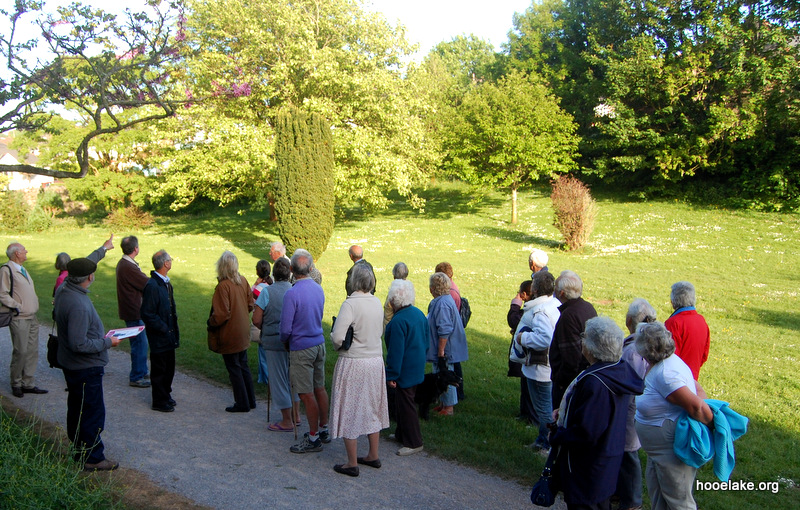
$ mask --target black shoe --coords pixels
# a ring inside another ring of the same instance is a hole
[[[343,474],[353,477],[359,476],[359,467],[345,467],[344,468],[342,464],[334,465],[334,471]]]
[[[302,441],[290,447],[290,452],[299,454],[311,452],[321,452],[323,449],[321,440],[318,438],[317,440],[313,441],[310,440],[309,433],[305,433]]]
[[[382,464],[381,463],[380,459],[371,460],[367,460],[363,457],[357,457],[357,463],[360,464],[369,466],[375,468],[380,468]]]
[[[245,413],[250,411],[250,409],[248,408],[241,408],[234,405],[235,406],[226,407],[225,411],[232,413]]]
[[[178,404],[177,403],[174,399],[170,398],[168,401],[168,404],[173,407],[174,407]]]
[[[24,393],[22,388],[20,387],[12,387],[12,394],[16,397],[20,398],[24,397]]]
[[[174,406],[167,404],[163,405],[152,405],[150,409],[161,412],[172,412],[175,410]]]
[[[325,430],[320,430],[318,434],[321,442],[327,444],[331,442],[331,440],[329,432],[326,428]]]
[[[22,392],[24,393],[39,394],[47,394],[48,390],[43,389],[33,386],[35,387],[29,388],[22,388]]]

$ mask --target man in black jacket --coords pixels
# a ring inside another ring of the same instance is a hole
[[[167,274],[171,268],[172,260],[165,250],[160,250],[153,255],[152,259],[154,270],[144,289],[141,310],[141,316],[145,326],[150,349],[151,365],[152,409],[161,412],[173,412],[176,402],[171,397],[172,383],[175,371],[175,350],[179,345],[179,333],[173,289]]]
[[[595,309],[590,303],[582,299],[582,280],[574,271],[563,271],[555,282],[555,296],[562,304],[559,308],[560,316],[555,328],[549,354],[549,360],[551,368],[551,379],[553,383],[553,409],[558,409],[567,387],[589,364],[582,352],[582,336],[587,320],[597,316]]]

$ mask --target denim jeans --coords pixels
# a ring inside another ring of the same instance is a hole
[[[539,435],[536,440],[536,445],[546,448],[550,448],[549,437],[549,430],[547,426],[550,422],[552,418],[552,381],[542,382],[526,378],[531,401],[535,416],[535,419],[539,427]]]
[[[67,404],[67,433],[76,450],[76,460],[88,463],[97,463],[105,459],[104,448],[100,435],[104,427],[105,415],[102,382],[104,368],[100,366],[78,370],[63,369],[68,391]]]
[[[639,456],[638,451],[625,451],[623,457],[617,484],[616,495],[620,497],[619,508],[625,509],[638,507],[642,505],[642,471]]]
[[[130,382],[134,382],[142,380],[148,373],[147,361],[148,353],[148,342],[145,329],[138,335],[130,338],[131,371],[129,377]],[[124,321],[127,327],[145,326],[143,320],[134,320],[132,321]]]
[[[441,402],[443,406],[447,407],[456,405],[458,402],[457,391],[456,387],[452,386],[448,386],[447,390],[441,397]],[[439,373],[438,365],[435,361],[433,364],[432,373]],[[448,370],[453,370],[453,364],[449,363],[447,365]]]
[[[258,346],[258,371],[257,382],[264,384],[269,384],[267,356],[267,352],[260,343]]]

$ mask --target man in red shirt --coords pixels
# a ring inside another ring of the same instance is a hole
[[[671,332],[675,345],[675,352],[691,369],[694,379],[698,380],[701,366],[707,361],[710,347],[710,333],[709,328],[703,316],[697,313],[695,308],[696,300],[695,288],[689,281],[681,281],[672,285],[670,297],[674,312],[665,322],[665,327]]]

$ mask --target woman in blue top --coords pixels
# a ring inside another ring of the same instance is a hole
[[[428,307],[429,342],[426,360],[433,363],[433,373],[446,370],[453,370],[453,363],[462,362],[468,360],[468,353],[466,337],[460,314],[450,293],[451,281],[445,273],[437,272],[430,277],[429,288],[433,298]],[[439,411],[439,415],[452,415],[454,406],[458,401],[456,388],[450,385],[441,398],[442,407]]]

